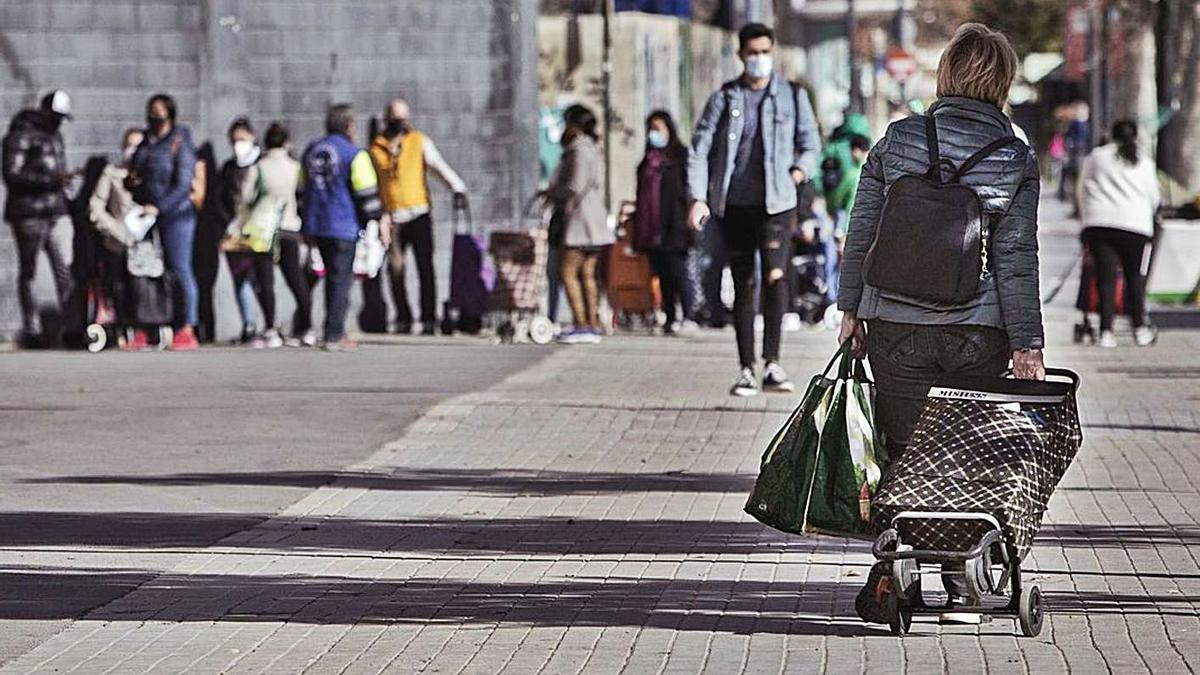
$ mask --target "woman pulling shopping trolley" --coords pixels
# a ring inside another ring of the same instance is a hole
[[[1003,110],[1017,67],[1017,57],[1005,36],[976,23],[961,26],[941,57],[937,77],[938,100],[926,114],[896,121],[871,152],[862,172],[845,246],[838,306],[845,314],[839,337],[857,357],[867,357],[876,383],[875,424],[891,462],[872,501],[872,519],[884,534],[876,543],[877,563],[855,605],[863,619],[890,624],[897,633],[906,632],[913,613],[958,611],[966,621],[990,614],[1018,615],[1025,634],[1036,634],[1041,624],[1040,591],[1021,588],[1019,567],[1049,497],[1079,444],[1074,374],[1059,371],[1066,384],[1028,382],[1045,380],[1037,237],[1038,165],[1030,148],[1017,138]],[[947,602],[933,608],[922,599],[919,565],[939,564]],[[1007,430],[1001,443],[972,433],[979,424],[996,422]],[[959,493],[980,490],[987,484],[990,494],[958,501]],[[962,534],[940,539],[920,536],[929,530]],[[963,412],[962,400],[976,401],[980,410]],[[938,432],[957,423],[953,439]],[[954,471],[946,471],[947,457],[960,462]]]

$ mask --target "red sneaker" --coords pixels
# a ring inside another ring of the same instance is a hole
[[[132,338],[126,341],[121,347],[122,351],[130,352],[147,351],[150,347],[149,340],[147,332],[142,329],[135,329],[132,335]]]
[[[199,343],[191,327],[184,327],[174,333],[172,342],[169,348],[173,351],[193,351],[199,349]]]

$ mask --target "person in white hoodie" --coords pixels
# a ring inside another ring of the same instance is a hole
[[[1117,347],[1113,324],[1116,307],[1116,277],[1118,266],[1123,270],[1127,291],[1127,309],[1133,326],[1136,345],[1145,346],[1155,343],[1156,331],[1147,321],[1145,306],[1146,284],[1154,232],[1154,216],[1161,202],[1161,193],[1154,161],[1138,148],[1138,134],[1136,122],[1121,119],[1112,127],[1111,142],[1096,148],[1083,162],[1077,185],[1081,216],[1083,242],[1095,261],[1100,295],[1100,347]]]

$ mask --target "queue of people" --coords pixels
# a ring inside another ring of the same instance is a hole
[[[412,331],[404,280],[406,248],[414,248],[421,281],[421,316],[427,335],[436,324],[432,225],[426,171],[441,177],[453,191],[456,207],[466,205],[466,186],[428,138],[410,126],[408,104],[397,98],[385,111],[387,126],[368,151],[354,146],[355,110],[349,105],[331,106],[326,121],[327,135],[309,145],[300,161],[292,157],[289,132],[283,121],[271,122],[262,141],[248,117],[235,118],[227,130],[232,156],[218,169],[209,199],[206,169],[187,128],[177,124],[177,105],[171,96],[159,93],[147,101],[145,128],[130,128],[122,136],[120,157],[103,168],[86,197],[88,217],[108,254],[130,254],[144,241],[162,269],[157,274],[172,297],[132,297],[135,284],[121,283],[127,263],[100,255],[108,293],[116,307],[133,317],[139,304],[170,303],[169,344],[156,346],[149,327],[137,324],[122,341],[125,349],[139,350],[157,346],[186,352],[199,347],[200,291],[193,262],[197,248],[197,221],[202,210],[226,232],[219,245],[230,271],[242,325],[241,341],[257,348],[319,345],[335,351],[354,347],[344,335],[356,246],[366,221],[378,222],[380,244],[391,249],[389,270],[398,317],[397,332]],[[43,249],[50,257],[61,315],[80,310],[72,296],[92,299],[72,275],[74,229],[68,210],[68,192],[80,190],[80,172],[69,170],[59,125],[71,118],[70,97],[61,89],[45,96],[38,108],[19,112],[4,139],[4,178],[9,189],[4,218],[14,227],[19,251],[19,289],[23,341],[37,343],[43,332],[32,290],[38,255]],[[286,337],[277,316],[274,278],[278,266],[297,307]],[[325,279],[326,322],[320,342],[312,320],[312,291],[320,279]]]

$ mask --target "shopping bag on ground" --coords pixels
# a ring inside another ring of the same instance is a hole
[[[745,507],[746,512],[765,524],[790,534],[820,533],[854,537],[872,537],[870,502],[888,461],[873,424],[874,400],[873,385],[861,360],[852,357],[848,342],[835,355],[823,373],[812,378],[802,401],[772,440],[762,458],[759,477]]]

